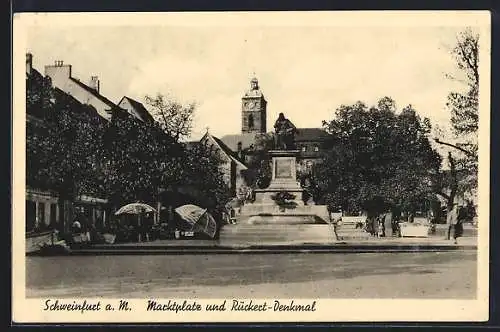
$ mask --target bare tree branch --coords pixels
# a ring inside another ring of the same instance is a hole
[[[474,157],[475,157],[475,154],[471,152],[456,145],[454,145],[450,143],[444,142],[440,140],[438,139],[440,138],[434,138],[435,142],[439,144],[451,147],[460,151],[464,153],[469,156]]]
[[[159,94],[154,98],[147,96],[145,98],[146,103],[150,108],[152,115],[159,124],[164,132],[166,133],[177,141],[184,137],[188,137],[191,133],[193,117],[194,117],[195,104],[191,103],[184,105],[172,98],[167,98],[160,94]]]

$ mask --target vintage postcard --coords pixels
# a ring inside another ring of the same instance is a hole
[[[489,267],[490,13],[486,11],[411,11],[331,12],[81,13],[25,13],[13,15],[13,129],[13,321],[18,323],[181,322],[267,322],[488,321]]]

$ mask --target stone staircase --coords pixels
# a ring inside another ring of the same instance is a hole
[[[235,244],[248,245],[298,244],[305,243],[331,243],[335,241],[333,232],[327,224],[318,225],[314,224],[262,224],[258,225],[242,223],[240,224],[226,225],[221,229],[220,240],[220,245],[237,245]]]
[[[309,244],[326,244],[336,242],[332,226],[325,223],[321,224],[313,223],[278,223],[280,224],[269,223],[261,224],[239,223],[235,224],[226,225],[221,229],[220,240],[220,245],[258,245]],[[365,239],[370,238],[369,234],[360,229],[356,229],[354,224],[348,224],[341,225],[337,232],[341,240]]]

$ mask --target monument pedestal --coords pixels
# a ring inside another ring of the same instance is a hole
[[[272,178],[268,188],[255,190],[255,201],[241,207],[240,213],[236,217],[236,224],[225,225],[221,230],[219,243],[229,245],[276,245],[310,243],[331,243],[334,239],[329,224],[329,215],[325,205],[305,205],[302,199],[303,190],[296,178],[296,158],[299,150],[273,150],[269,152],[272,158]],[[293,199],[288,200],[286,206],[279,206],[273,197],[280,192],[286,192],[294,195]]]
[[[272,178],[268,188],[255,190],[255,204],[270,204],[275,205],[276,203],[273,198],[273,196],[280,192],[287,192],[293,195],[294,197],[293,201],[296,206],[303,206],[304,204],[302,200],[303,189],[301,188],[300,184],[296,179],[296,157],[299,152],[298,150],[272,150],[268,152],[272,158]]]

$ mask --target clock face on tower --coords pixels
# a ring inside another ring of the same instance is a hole
[[[266,133],[266,107],[267,103],[263,95],[258,86],[257,80],[253,79],[251,83],[251,89],[245,92],[242,98],[240,106],[242,119],[241,124],[242,126],[241,133]]]

